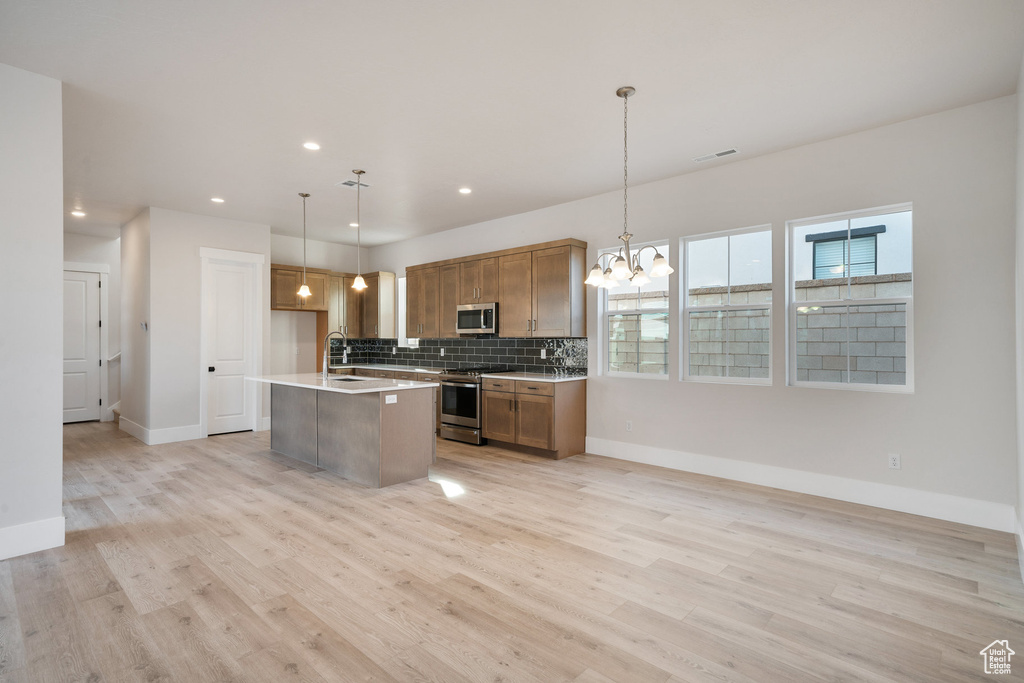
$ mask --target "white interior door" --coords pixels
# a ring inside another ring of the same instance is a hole
[[[63,344],[64,363],[63,378],[64,423],[100,419],[100,298],[99,293],[100,273],[64,271]]]
[[[207,368],[207,435],[253,429],[255,405],[252,392],[246,389],[245,375],[254,371],[253,326],[255,300],[253,294],[254,269],[252,265],[207,261],[205,277],[205,309],[204,332],[206,346],[205,353]]]

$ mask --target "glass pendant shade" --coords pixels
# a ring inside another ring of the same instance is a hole
[[[634,286],[639,287],[649,284],[652,281],[642,268],[638,266],[629,282]]]
[[[367,285],[361,275],[357,275],[353,283],[352,288],[356,290],[363,290],[367,288]]]
[[[664,277],[674,272],[674,270],[669,264],[666,258],[661,254],[656,252],[652,265],[650,276],[655,277]]]
[[[619,280],[628,279],[631,275],[631,271],[628,262],[624,257],[620,255],[614,261],[611,268],[612,276]]]
[[[604,275],[600,264],[595,264],[591,270],[587,279],[585,280],[585,284],[597,286],[603,283]]]
[[[604,273],[602,281],[599,286],[609,290],[618,286],[619,284],[618,280],[613,276],[611,268],[607,268]]]
[[[298,291],[298,296],[305,297],[311,296],[311,292],[307,285],[304,282]]]

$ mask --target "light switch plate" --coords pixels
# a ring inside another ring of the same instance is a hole
[[[385,395],[385,403],[388,404],[396,404],[397,402],[397,395],[393,394],[389,395]]]

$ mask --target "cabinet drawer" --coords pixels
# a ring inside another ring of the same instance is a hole
[[[375,371],[371,369],[363,368],[353,368],[353,374],[357,376],[371,377],[375,377]]]
[[[352,375],[354,370],[350,369],[339,369],[335,368],[330,370],[328,374],[339,375]]]
[[[410,380],[414,381],[418,379],[417,373],[411,372],[406,372],[394,371],[394,379],[399,380]]]
[[[499,379],[483,378],[483,390],[488,391],[513,392],[515,391],[515,380]]]
[[[395,371],[378,370],[374,370],[372,376],[378,378],[394,379],[395,375]]]
[[[439,382],[439,374],[435,373],[421,372],[415,372],[413,378],[413,379],[417,381],[434,382]]]
[[[550,382],[544,382],[519,380],[515,382],[516,388],[516,393],[546,396],[554,396],[554,384]]]

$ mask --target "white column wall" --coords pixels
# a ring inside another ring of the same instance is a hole
[[[121,383],[120,428],[141,439],[150,426],[151,349],[149,328],[151,319],[150,296],[151,263],[150,250],[150,209],[146,208],[121,228],[121,272],[122,284],[120,304],[121,308]]]
[[[1015,432],[1014,247],[1017,101],[1012,96],[630,188],[630,226],[637,240],[650,241],[771,223],[774,233],[773,387],[679,382],[679,359],[673,360],[671,381],[609,378],[598,374],[596,293],[590,288],[588,303],[591,373],[588,385],[588,442],[594,451],[741,478],[758,471],[762,482],[844,498],[847,488],[861,492],[848,498],[899,509],[916,492],[928,492],[913,510],[1000,528],[1009,528],[1017,493]],[[914,241],[916,393],[909,395],[786,387],[785,221],[905,202],[914,203]],[[601,247],[615,246],[621,227],[621,192],[617,192],[371,249],[370,268],[402,272],[409,265],[567,237],[588,241],[591,262]],[[901,453],[903,470],[887,470],[886,454]],[[672,277],[673,306],[678,306],[678,273]],[[672,322],[672,342],[678,344],[678,316]],[[630,157],[635,169],[644,165],[641,157]],[[672,249],[672,261],[678,267],[678,250]]]
[[[150,207],[151,250],[151,340],[150,431],[167,430],[157,437],[159,441],[198,438],[200,431],[200,362],[201,274],[200,247],[257,253],[265,256],[263,284],[263,367],[269,367],[270,339],[270,317],[266,313],[270,299],[270,226],[192,214]],[[269,415],[269,401],[264,400],[264,417]]]
[[[0,448],[0,560],[64,544],[64,520],[62,514],[62,402],[63,214],[62,139],[62,101],[61,82],[0,63],[0,92],[4,101],[0,125],[0,252],[0,420],[3,442]]]

